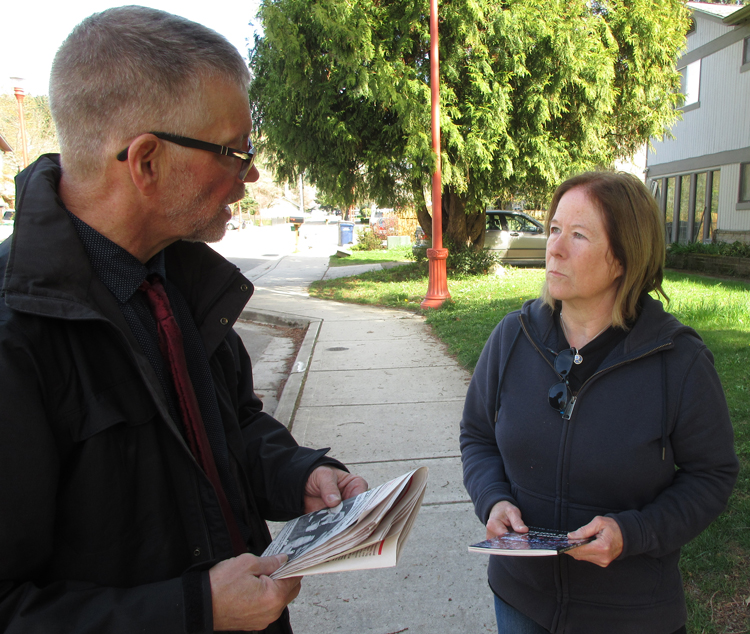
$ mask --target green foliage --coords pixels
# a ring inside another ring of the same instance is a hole
[[[488,249],[476,248],[466,245],[457,245],[448,241],[445,242],[449,252],[446,262],[446,268],[448,273],[451,277],[479,275],[485,275],[494,270],[500,264],[499,256],[494,252]]]
[[[27,139],[27,147],[29,162],[33,162],[42,154],[59,151],[55,128],[53,123],[47,96],[26,96],[23,102],[25,127]],[[3,172],[0,176],[0,190],[7,189],[13,192],[12,179],[23,169],[22,160],[22,146],[19,122],[17,101],[14,95],[0,95],[0,132],[14,150],[4,155],[3,166]]]
[[[585,0],[509,0],[446,0],[440,3],[440,22],[442,165],[444,195],[458,197],[460,213],[480,214],[490,200],[519,193],[540,201],[567,175],[626,156],[652,136],[660,136],[675,119],[679,78],[673,62],[684,45],[689,13],[681,0],[637,0],[590,3]],[[262,0],[260,15],[264,30],[251,51],[253,117],[280,177],[290,179],[303,169],[308,179],[343,207],[368,197],[388,208],[409,199],[426,215],[423,195],[436,165],[431,147],[428,3],[424,0],[357,0]],[[460,241],[472,241],[476,236],[452,222],[445,228]]]
[[[360,251],[383,250],[387,248],[382,237],[378,236],[369,225],[367,227],[357,230],[357,243],[351,247],[352,251]]]
[[[428,260],[426,252],[428,247],[417,247],[413,248],[409,256],[409,258],[419,263],[423,263]]]
[[[248,191],[243,199],[239,202],[242,213],[253,215],[257,214],[259,211],[259,205],[257,201]]]
[[[667,253],[676,255],[692,253],[699,254],[738,257],[750,257],[750,246],[737,241],[733,243],[710,243],[706,244],[698,242],[687,243],[685,244],[673,243],[667,246]]]

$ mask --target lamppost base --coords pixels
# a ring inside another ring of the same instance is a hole
[[[428,289],[425,298],[421,304],[421,308],[439,308],[450,296],[447,286],[447,277],[446,260],[448,256],[448,249],[442,248],[441,249],[429,248],[426,253],[429,261],[429,274]]]

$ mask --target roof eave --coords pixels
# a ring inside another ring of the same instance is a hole
[[[732,26],[737,25],[743,22],[750,20],[750,5],[746,5],[740,9],[730,15],[726,17],[722,20],[724,24]]]

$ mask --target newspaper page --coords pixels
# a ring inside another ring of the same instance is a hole
[[[421,467],[415,470],[359,495],[344,501],[335,508],[316,511],[288,522],[263,554],[268,555],[287,554],[289,560],[272,574],[272,579],[317,573],[390,566],[395,565],[401,549],[421,505],[426,486],[427,468]],[[325,569],[321,564],[333,560],[340,562]],[[372,547],[373,557],[364,557],[367,547]],[[350,563],[343,563],[348,555],[352,555]],[[307,572],[315,567],[315,572]]]

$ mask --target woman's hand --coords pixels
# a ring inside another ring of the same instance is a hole
[[[486,539],[505,534],[511,529],[519,533],[523,533],[528,532],[528,528],[524,523],[522,519],[520,510],[508,501],[501,501],[493,506],[486,527]]]
[[[569,555],[580,561],[588,561],[605,568],[623,552],[623,537],[619,526],[615,520],[609,517],[597,516],[588,524],[568,534],[568,539],[581,539],[596,536],[594,541],[566,552]]]

